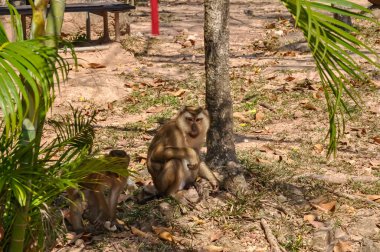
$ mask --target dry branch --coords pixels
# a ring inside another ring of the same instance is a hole
[[[374,177],[370,176],[359,176],[343,174],[341,173],[324,175],[311,173],[305,173],[307,174],[297,175],[299,176],[294,176],[293,179],[306,178],[310,178],[323,181],[328,183],[339,184],[344,184],[350,181],[357,182],[362,182],[366,183],[370,182],[375,182],[379,181],[379,178]]]
[[[267,239],[271,247],[273,252],[283,252],[278,244],[277,240],[274,235],[273,235],[271,230],[265,219],[261,219],[261,224],[263,228]]]
[[[110,46],[108,45],[99,45],[101,46],[96,46],[80,47],[75,47],[74,50],[76,52],[82,52],[93,51],[97,51],[106,50],[110,48]],[[70,49],[65,50],[63,49],[59,49],[59,53],[65,52],[66,51],[70,51]]]

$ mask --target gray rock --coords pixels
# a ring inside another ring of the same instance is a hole
[[[372,240],[365,238],[364,238],[362,242],[362,244],[360,250],[362,252],[376,252],[380,251],[380,243],[377,242],[373,242]]]
[[[379,228],[377,227],[378,219],[374,217],[369,217],[365,218],[360,219],[355,223],[349,226],[348,231],[349,234],[352,235],[360,236],[368,238],[374,236],[379,233]]]
[[[326,229],[324,230],[319,230],[314,233],[312,240],[312,247],[314,251],[318,251],[323,252],[327,251],[328,248],[330,243],[331,239],[330,229]]]
[[[161,213],[165,216],[172,216],[173,214],[173,210],[172,206],[168,203],[167,202],[163,202],[159,204],[159,209]]]

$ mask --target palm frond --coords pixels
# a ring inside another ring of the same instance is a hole
[[[96,121],[95,117],[96,113],[95,111],[86,116],[83,110],[71,108],[72,114],[60,116],[57,120],[50,119],[48,122],[53,128],[56,134],[56,139],[43,150],[45,154],[45,160],[51,160],[55,156],[59,155],[57,163],[61,164],[70,161],[84,149],[89,153],[91,150],[95,136],[93,125]]]
[[[359,106],[361,102],[360,97],[350,85],[350,80],[352,79],[364,82],[368,79],[366,74],[362,71],[361,67],[357,62],[354,57],[359,57],[377,67],[380,65],[368,55],[374,55],[378,57],[375,51],[355,37],[351,32],[359,32],[355,28],[333,18],[326,12],[339,14],[363,20],[376,21],[370,17],[366,16],[370,11],[364,7],[346,0],[320,0],[316,1],[304,0],[281,0],[295,18],[296,22],[296,26],[302,30],[312,51],[312,55],[316,63],[327,103],[330,127],[328,132],[329,142],[328,155],[336,152],[336,146],[339,138],[344,131],[345,123],[345,114],[349,114],[346,98],[349,98]],[[360,50],[365,48],[366,52]]]
[[[54,85],[59,83],[60,79],[66,79],[69,69],[67,62],[59,55],[56,49],[44,46],[44,41],[51,38],[42,38],[34,40],[9,42],[3,27],[0,24],[0,108],[4,115],[6,134],[8,135],[13,132],[22,125],[22,121],[26,114],[30,109],[37,110],[42,103],[41,113],[46,113],[50,107],[54,96]],[[13,18],[19,20],[19,16],[13,16]],[[25,83],[28,83],[27,88]]]

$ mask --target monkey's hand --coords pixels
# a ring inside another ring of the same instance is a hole
[[[198,169],[200,161],[199,157],[197,153],[194,149],[189,149],[191,150],[189,154],[189,157],[187,167],[191,170],[193,170]]]

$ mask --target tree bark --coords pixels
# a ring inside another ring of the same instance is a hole
[[[206,161],[211,166],[224,166],[230,161],[237,162],[234,140],[233,127],[233,116],[231,92],[229,74],[229,7],[230,3],[229,0],[205,0],[204,4],[205,12],[204,37],[205,47],[206,92],[206,102],[207,108],[210,114],[211,125],[207,137],[207,152]]]

